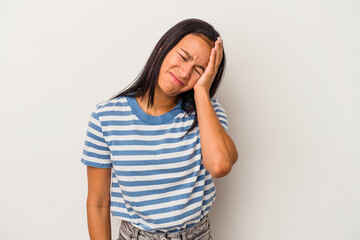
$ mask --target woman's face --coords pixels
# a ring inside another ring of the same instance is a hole
[[[164,60],[160,69],[157,85],[157,89],[165,94],[165,95],[173,97],[181,93],[192,89],[200,77],[204,72],[208,64],[210,57],[212,47],[210,46],[208,42],[201,37],[193,34],[189,34],[182,38],[178,43],[167,55]]]

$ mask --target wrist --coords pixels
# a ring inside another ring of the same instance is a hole
[[[206,97],[210,99],[210,94],[208,89],[202,88],[198,88],[195,90],[194,88],[194,96],[195,98],[199,96],[202,97]]]

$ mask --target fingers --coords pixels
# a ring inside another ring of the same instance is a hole
[[[223,55],[223,41],[220,36],[215,42],[215,45],[212,49],[209,61],[208,66],[206,69],[209,73],[214,74],[216,74],[219,66],[221,62]]]
[[[213,72],[214,67],[216,59],[216,46],[213,48],[212,48],[210,57],[209,61],[208,66],[207,66],[205,71],[208,72]]]
[[[216,42],[215,41],[216,55],[216,62],[215,66],[217,67],[216,70],[220,64],[222,60],[223,54],[223,41],[221,37],[219,36]]]
[[[213,49],[212,50],[209,62],[209,66],[213,74],[216,74],[219,66],[222,60],[223,54],[223,41],[221,37],[217,37],[219,38],[215,41],[215,45]]]

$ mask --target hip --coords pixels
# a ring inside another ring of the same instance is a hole
[[[200,222],[191,227],[187,229],[182,230],[178,232],[166,233],[158,233],[150,232],[137,228],[130,223],[126,221],[122,221],[119,229],[119,236],[117,240],[208,240],[212,239],[210,233],[210,220],[208,216],[205,216]]]

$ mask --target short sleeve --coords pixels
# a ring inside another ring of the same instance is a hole
[[[211,102],[213,106],[219,120],[221,124],[227,133],[229,133],[228,130],[228,123],[226,114],[224,109],[221,105],[219,100],[217,99],[211,99]]]
[[[88,166],[102,168],[108,168],[112,167],[112,164],[110,156],[110,151],[104,137],[101,124],[97,112],[96,108],[91,114],[88,125],[81,161],[84,164]]]

